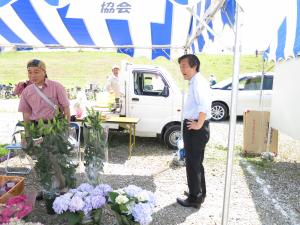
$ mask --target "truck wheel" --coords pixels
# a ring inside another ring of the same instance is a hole
[[[177,139],[181,137],[181,129],[180,125],[170,125],[166,130],[163,137],[164,141],[164,143],[169,147],[167,148],[173,149],[177,149]]]

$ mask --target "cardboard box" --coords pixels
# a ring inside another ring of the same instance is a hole
[[[268,132],[269,128],[270,112],[260,111],[246,111],[243,118],[244,132],[244,141],[243,150],[245,154],[259,154],[268,151],[277,154],[278,150],[278,130],[272,128],[270,138],[269,150],[267,150]]]

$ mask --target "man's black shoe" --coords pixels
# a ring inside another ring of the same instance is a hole
[[[44,199],[43,192],[42,191],[38,192],[38,193],[36,197],[36,200],[39,201],[43,200]]]
[[[177,198],[177,203],[184,207],[195,207],[193,208],[199,209],[201,205],[201,203],[199,202],[193,201],[188,198],[184,200],[179,198]]]
[[[201,201],[200,200],[201,204],[204,202],[205,198],[205,195],[203,198],[202,196],[200,197]],[[188,197],[189,197],[189,192],[185,191],[184,190],[184,195]]]

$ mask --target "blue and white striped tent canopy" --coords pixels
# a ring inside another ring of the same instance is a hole
[[[214,42],[214,35],[216,31],[220,31],[220,28],[216,28],[215,24],[223,27],[222,28],[226,25],[233,27],[235,20],[235,14],[236,4],[235,0],[228,0],[223,2],[214,2],[214,6],[211,0],[202,1],[195,4],[194,9],[191,20],[189,32],[189,36],[187,44],[187,47],[191,48],[191,51],[194,53],[202,52],[206,43],[210,42]],[[222,4],[222,8],[219,11],[220,5],[217,4]],[[205,21],[204,26],[200,21]],[[216,21],[222,23],[213,23]]]
[[[296,57],[300,55],[300,0],[289,0],[284,18],[278,29],[274,38],[268,48],[264,53],[264,58],[270,60],[279,61],[287,59],[292,57]]]
[[[214,20],[209,19],[214,11],[213,16],[222,20],[225,25],[233,16],[235,4],[234,0],[151,0],[146,1],[136,0],[16,0],[0,0],[0,46],[36,47],[52,47],[75,48],[91,47],[96,48],[111,48],[131,56],[145,56],[153,59],[159,56],[171,57],[174,51],[187,49],[189,51],[197,52],[202,50],[205,42],[214,41],[211,33],[202,28],[199,34],[199,20],[207,21],[209,29],[213,29]],[[218,10],[224,6],[223,10]]]

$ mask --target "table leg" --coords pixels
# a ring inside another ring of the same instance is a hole
[[[135,147],[136,139],[136,127],[134,123],[133,125],[133,134],[134,132],[133,137],[134,140],[133,141],[133,147]]]
[[[132,146],[132,126],[133,125],[129,124],[129,160],[131,158]]]

